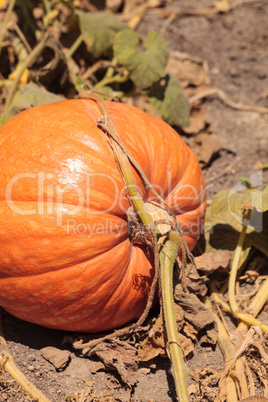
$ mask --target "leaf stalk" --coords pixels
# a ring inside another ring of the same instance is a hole
[[[182,243],[182,238],[176,231],[169,231],[168,240],[165,241],[160,252],[161,282],[163,305],[165,325],[167,333],[168,342],[168,346],[170,350],[171,357],[173,364],[173,368],[175,384],[178,400],[181,402],[186,402],[190,401],[188,392],[187,381],[187,371],[185,365],[183,353],[179,344],[179,340],[176,321],[173,296],[173,267]]]

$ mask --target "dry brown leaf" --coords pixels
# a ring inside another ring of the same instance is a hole
[[[219,251],[215,253],[205,253],[200,256],[196,257],[195,258],[195,262],[198,270],[202,272],[202,274],[209,275],[213,273],[213,272],[217,270],[221,272],[228,272],[230,267],[231,259],[231,253],[226,250],[222,250],[224,251]]]
[[[127,343],[118,339],[114,339],[107,343],[102,343],[93,348],[86,354],[89,356],[97,355],[107,368],[117,371],[123,383],[127,384],[129,386],[134,386],[137,380],[136,373],[138,368],[136,360],[136,356],[137,352],[135,348]]]
[[[175,75],[179,80],[181,84],[184,88],[190,85],[193,85],[197,87],[202,86],[208,86],[210,82],[207,72],[206,72],[202,63],[191,60],[181,60],[175,57],[171,56],[166,67],[167,71]]]
[[[166,351],[165,348],[165,344],[163,334],[163,325],[162,318],[163,317],[159,316],[153,325],[148,335],[140,344],[138,351],[138,359],[141,361],[148,361],[152,359],[157,356],[165,355]]]
[[[210,122],[208,117],[205,111],[202,107],[196,107],[192,108],[190,116],[190,125],[187,127],[183,128],[183,131],[188,134],[197,134],[203,130]]]
[[[198,332],[191,323],[190,323],[186,321],[184,324],[183,331],[186,336],[194,341],[196,340],[196,335],[197,337]]]
[[[207,166],[212,159],[219,153],[222,148],[222,144],[220,140],[214,136],[206,133],[201,133],[194,137],[192,141],[190,142],[190,146],[194,152],[202,166]]]
[[[123,0],[106,0],[106,8],[114,12],[117,12],[123,3]]]
[[[126,385],[122,385],[115,377],[111,376],[107,378],[105,386],[110,390],[103,391],[103,397],[99,399],[96,400],[99,402],[116,402],[114,401],[129,402],[131,399],[131,395],[132,389]],[[95,402],[95,399],[91,399],[94,400]]]
[[[253,169],[258,170],[259,170],[263,169],[264,163],[260,161],[258,161],[253,165]]]
[[[140,344],[138,351],[138,357],[140,361],[148,361],[158,356],[166,356],[166,343],[163,334],[163,325],[162,316],[159,316],[150,330],[148,335]],[[185,356],[188,356],[193,351],[194,347],[192,341],[185,336],[179,332],[179,342]],[[180,330],[185,323],[183,319],[184,313],[182,309],[179,305],[175,305],[175,311],[178,330]]]
[[[193,264],[187,264],[185,276],[186,278],[186,286],[188,290],[196,295],[199,295],[203,296],[207,293],[207,289],[206,282],[208,281],[206,276],[200,276],[196,268]]]
[[[217,339],[217,335],[216,324],[213,316],[211,312],[198,298],[195,294],[191,293],[185,293],[182,287],[179,283],[175,288],[174,298],[176,302],[183,310],[185,319],[191,323],[195,327],[197,331],[205,330],[206,332],[205,338],[200,341],[204,343],[204,339],[206,339],[210,343],[215,344]]]

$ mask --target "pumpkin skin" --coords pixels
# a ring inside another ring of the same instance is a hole
[[[90,100],[69,100],[28,109],[6,122],[0,129],[0,296],[0,305],[8,312],[21,319],[51,328],[94,333],[114,329],[139,318],[144,310],[154,274],[153,261],[148,246],[132,243],[128,231],[127,213],[130,203],[126,195],[123,181],[110,146],[105,135],[97,126],[97,120],[101,115],[96,103]],[[173,209],[184,232],[189,249],[193,248],[202,228],[206,205],[204,180],[196,157],[174,130],[164,122],[132,106],[108,101],[107,106],[117,132],[125,146],[140,165],[153,186]],[[152,192],[145,188],[136,171],[136,181],[144,200],[157,200]]]

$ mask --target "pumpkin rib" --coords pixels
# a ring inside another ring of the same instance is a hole
[[[32,310],[28,321],[34,321],[34,315],[38,314],[39,308],[47,308],[48,314],[46,319],[40,324],[48,327],[55,328],[55,325],[48,323],[52,321],[62,320],[62,314],[69,319],[64,321],[68,322],[68,327],[61,325],[63,329],[77,331],[81,331],[81,325],[84,325],[83,332],[96,332],[109,329],[109,325],[112,321],[117,321],[115,325],[118,326],[123,325],[127,322],[136,318],[137,312],[136,310],[129,309],[124,318],[114,303],[108,308],[112,312],[110,315],[105,312],[104,306],[107,310],[107,305],[108,301],[107,292],[103,292],[102,287],[103,285],[105,290],[109,282],[109,289],[111,289],[111,284],[106,276],[106,282],[101,282],[97,289],[97,294],[93,289],[90,293],[86,287],[75,295],[75,300],[64,302],[61,308],[60,301],[62,304],[63,298],[63,293],[66,289],[66,282],[69,275],[66,271],[59,278],[59,284],[61,287],[61,291],[57,296],[54,291],[55,302],[54,307],[57,306],[57,311],[50,305],[46,306],[39,303],[33,303],[37,313]],[[40,277],[39,283],[33,283],[29,282],[29,289],[32,295],[27,297],[33,298],[36,293],[41,303],[42,297],[39,293],[39,287],[41,293],[43,290],[42,277],[49,277],[49,281],[44,281],[52,284],[53,289],[55,282],[52,275],[46,273]],[[109,277],[113,278],[114,288],[109,297],[113,295],[117,291],[118,285],[118,278],[114,279],[114,274],[112,270]],[[137,289],[137,298],[135,302],[133,297],[133,307],[138,303],[140,309],[142,309],[144,299],[139,296],[139,292]],[[4,305],[4,308],[12,314],[19,316],[18,312],[14,311],[12,299],[8,306]],[[71,276],[77,278],[85,276],[82,272],[76,273],[72,271]],[[99,322],[100,317],[104,320],[103,316],[106,316],[106,326],[102,328]],[[9,287],[14,292],[13,278],[9,278],[11,282]],[[94,322],[93,328],[98,324],[100,330],[96,331],[92,330],[92,322]],[[128,263],[124,264],[123,277],[127,271]],[[130,256],[125,249],[124,254],[129,262]],[[88,304],[87,298],[90,296],[94,304]],[[80,324],[80,329],[77,328],[76,321],[82,320]],[[126,243],[129,248],[130,244],[127,239]],[[4,288],[1,283],[1,288],[6,291],[9,291]],[[122,244],[117,247],[122,250]],[[84,318],[80,318],[81,314],[79,312],[80,310]],[[110,254],[116,251],[109,250]],[[25,319],[25,315],[19,318]],[[74,286],[73,280],[71,285]],[[78,264],[80,266],[86,264]],[[90,274],[91,277],[91,270],[89,270]],[[55,290],[58,294],[58,289]],[[87,321],[84,320],[87,316]],[[85,283],[85,279],[82,281]],[[100,311],[100,305],[102,306]],[[132,264],[134,263],[132,259]],[[58,277],[56,273],[54,274]]]
[[[19,276],[27,275],[27,271],[38,274],[49,271],[55,271],[64,267],[68,268],[76,263],[86,261],[100,255],[119,244],[123,241],[128,238],[128,226],[127,222],[119,217],[108,214],[99,214],[96,224],[96,217],[86,213],[82,213],[76,217],[75,226],[67,226],[69,217],[64,220],[61,227],[55,226],[56,218],[52,216],[45,218],[39,215],[30,220],[27,216],[14,216],[13,212],[7,208],[2,210],[2,214],[3,218],[0,222],[0,235],[3,239],[0,249],[0,255],[2,267],[0,273],[2,277],[12,275],[17,276],[19,271]],[[25,262],[19,267],[21,258]],[[82,223],[82,231],[77,230]],[[12,271],[8,266],[13,265]],[[32,248],[32,244],[35,244],[35,249]],[[27,269],[22,268],[26,265]],[[26,244],[25,239],[28,236]]]
[[[176,170],[176,174],[173,174],[173,177],[171,187],[166,187],[167,174],[167,165],[163,163],[165,167],[163,170],[163,182],[159,182],[159,177],[156,183],[151,174],[158,170],[158,166],[162,159],[169,164],[171,158],[176,148],[174,149],[170,147],[170,142],[167,137],[171,135],[171,132],[175,142],[181,156],[183,155],[183,159],[187,160],[189,149],[175,130],[174,130],[163,121],[154,117],[150,116],[151,119],[149,123],[152,127],[148,130],[147,127],[147,137],[140,134],[141,130],[140,125],[137,131],[139,138],[139,142],[142,142],[142,148],[146,150],[146,157],[149,162],[150,175],[147,174],[147,178],[151,183],[153,187],[155,186],[159,189],[159,183],[162,190],[165,188],[164,194],[162,194],[162,198],[165,198],[169,191],[171,192],[183,175],[187,167],[187,163],[183,163]],[[124,105],[128,113],[118,113],[115,120],[113,115],[116,110],[116,102],[107,102],[107,105],[110,112],[113,123],[120,137],[121,137],[120,129],[117,125],[119,120],[121,124],[123,120],[127,122],[131,121],[135,121],[134,116],[131,120],[131,113],[140,117],[144,121],[145,121],[147,114],[131,105]],[[147,189],[145,196],[145,201],[148,201],[149,196],[152,201],[158,200],[152,192]],[[129,143],[127,143],[121,138],[131,153],[132,153],[129,147]],[[163,149],[159,148],[163,144],[164,140],[166,145]],[[152,134],[157,132],[157,135],[161,135],[161,139]],[[162,128],[160,133],[159,126]],[[158,158],[160,154],[162,158]],[[132,140],[134,145],[135,140]]]
[[[65,138],[69,141],[71,142],[75,142],[79,144],[79,146],[87,148],[85,149],[87,150],[91,150],[92,152],[92,147],[90,147],[90,144],[85,143],[82,141],[72,136],[70,136],[60,131],[57,131],[52,133]],[[96,154],[96,150],[94,149],[94,159],[98,159],[101,163],[105,162],[106,164],[107,160],[106,157],[100,158],[100,154]],[[120,177],[120,181],[122,179],[120,174],[117,169],[113,169],[112,174],[113,172],[116,176]],[[110,151],[110,152],[111,159],[115,159],[114,158],[112,151],[109,146],[108,141],[107,143],[107,147]],[[7,137],[8,138],[17,133],[15,130],[12,134]],[[28,135],[31,136],[31,133],[24,133],[24,135],[30,134]],[[40,126],[39,129],[43,130],[44,128]],[[33,128],[36,128],[36,125],[32,125]],[[97,129],[102,133],[103,134],[102,130]],[[118,166],[115,163],[114,167]],[[48,131],[46,128],[46,132]]]
[[[73,142],[77,142],[80,146],[85,147],[88,151],[88,149],[92,151],[92,147],[90,147],[90,144],[88,144],[71,135],[66,134],[63,132],[59,130],[55,130],[54,128],[51,128],[51,131],[53,131],[53,134],[64,137],[70,141],[70,140]],[[99,158],[99,161],[104,162],[106,162],[106,159],[103,155],[103,158],[100,157],[102,156],[99,152],[99,154],[94,153],[94,158]],[[43,130],[43,127],[37,124],[32,124],[33,129],[34,128],[38,128],[42,130]],[[118,170],[114,169],[114,173],[118,174]],[[96,129],[98,129],[103,136],[103,132],[96,127]],[[47,130],[45,131],[49,131],[49,127],[45,129]],[[113,156],[112,149],[111,151],[111,156]],[[108,142],[107,143],[108,148],[110,148]],[[94,148],[94,152],[96,151]]]
[[[121,301],[120,306],[121,310],[121,314],[129,314],[129,305],[134,304],[134,296],[132,292],[131,297],[129,289],[126,289],[125,282],[130,283],[128,277],[132,276],[132,280],[131,291],[134,286],[133,270],[137,270],[132,260],[136,261],[137,253],[142,253],[142,256],[145,252],[144,248],[147,246],[140,246],[131,244],[131,257],[126,268],[124,278],[118,283],[118,287],[107,302],[105,307],[108,307],[111,302],[114,303],[113,299],[119,297],[120,297]],[[155,273],[154,268],[152,265],[153,259],[152,256],[152,261],[147,260],[146,264],[147,266],[148,275],[136,274],[138,278],[136,288],[141,291],[146,299],[148,298],[150,291],[150,287]],[[136,308],[133,316],[131,321],[137,320],[141,316],[145,308],[147,306],[140,302]],[[123,325],[128,323],[124,321],[120,324]],[[146,283],[146,278],[149,280]],[[113,320],[113,317],[110,318]],[[132,255],[135,254],[135,256]]]
[[[61,202],[57,202],[53,200],[53,204],[54,206],[61,205],[65,205],[77,207],[81,207],[83,205],[81,204],[75,204],[66,202],[62,203]],[[21,203],[22,204],[36,203],[38,201],[34,200],[23,200],[13,199],[12,197],[12,201],[17,204]],[[92,210],[97,213],[95,214],[101,213],[102,210],[100,208],[99,210],[90,206],[90,210]],[[127,221],[127,216],[125,212],[120,217],[120,218]],[[110,215],[114,216],[118,216],[116,212],[110,211]],[[50,201],[44,201],[43,204],[45,205],[49,205],[50,203]],[[0,203],[5,203],[5,200],[1,200],[0,198]]]
[[[177,166],[177,169],[176,174],[173,178],[171,187],[166,190],[167,192],[171,192],[179,181],[180,181],[183,176],[185,171],[187,168],[187,164],[185,163],[181,163],[181,166]],[[187,159],[189,153],[189,149],[184,145],[187,145],[183,142],[182,142],[181,138],[176,131],[172,129],[173,133],[172,132],[173,135],[176,139],[177,144],[180,148],[180,152],[176,152],[179,153],[181,157],[183,154],[183,158]],[[163,134],[164,138],[168,147],[168,149],[166,153],[172,157],[174,153],[174,149],[170,149],[170,143],[167,138],[166,132],[166,124],[164,121],[154,118],[156,119],[158,124],[162,129]],[[150,149],[151,151],[151,155],[150,155],[152,158],[152,152],[156,151],[158,153],[157,147],[151,147]],[[183,153],[181,152],[182,150],[182,146],[184,146]],[[154,161],[155,160],[159,159],[153,157]],[[167,158],[167,159],[169,163],[170,158]],[[147,143],[148,148],[149,147],[149,143]],[[165,180],[167,176],[165,174]],[[166,198],[166,195],[162,198]]]

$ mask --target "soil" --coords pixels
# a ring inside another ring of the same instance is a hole
[[[157,358],[146,364],[140,364],[137,374],[139,380],[131,393],[121,385],[117,375],[111,371],[100,369],[96,366],[96,359],[80,357],[64,341],[69,334],[42,328],[19,320],[4,312],[3,317],[4,330],[10,351],[21,371],[52,401],[130,401],[143,402],[148,401],[161,402],[176,401],[169,360],[165,358]],[[171,53],[177,51],[184,52],[207,61],[211,83],[211,87],[220,88],[233,100],[242,104],[268,107],[268,79],[267,34],[268,7],[267,0],[259,1],[245,2],[227,13],[219,13],[207,16],[177,16],[167,25],[164,36],[171,48]],[[209,199],[221,189],[234,187],[240,181],[240,177],[246,177],[254,183],[258,179],[260,184],[268,185],[268,171],[259,170],[261,166],[268,163],[268,114],[235,110],[216,97],[209,97],[202,104],[207,113],[210,121],[208,131],[222,141],[222,149],[204,170],[205,177],[208,181],[207,192]],[[209,345],[201,345],[197,338],[195,350],[188,362],[190,369],[208,368],[215,372],[223,370],[223,360],[220,350]],[[70,358],[66,368],[61,371],[56,371],[53,365],[42,357],[40,349],[49,346],[53,346],[59,349],[70,350]],[[2,379],[2,389],[0,393],[0,401],[24,401],[28,398],[6,373]],[[151,29],[159,32],[165,21],[156,17],[155,13],[147,12],[138,29],[139,34],[146,35]],[[193,1],[186,2],[181,0],[166,4],[166,8],[182,7],[195,10],[213,6],[213,2],[208,0]],[[185,135],[185,139],[188,143],[191,139]],[[214,400],[212,397],[203,401]]]

